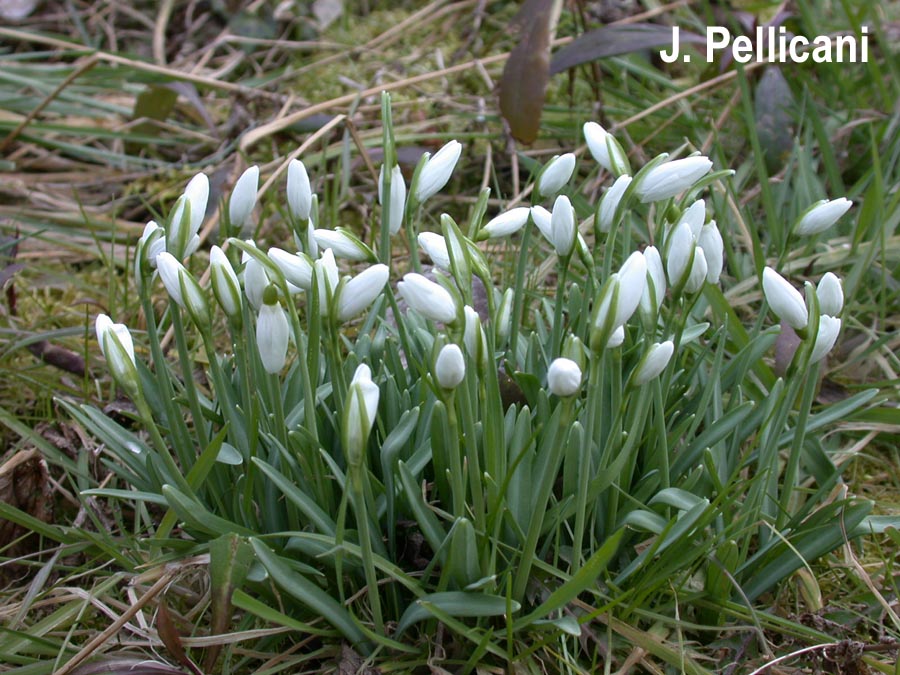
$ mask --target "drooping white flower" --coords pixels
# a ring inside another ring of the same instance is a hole
[[[229,260],[222,249],[215,244],[210,250],[210,283],[217,301],[227,316],[233,319],[241,317],[241,294],[239,281]]]
[[[292,159],[288,165],[286,194],[290,216],[299,221],[307,221],[310,217],[312,202],[312,192],[309,177],[305,166],[300,159]]]
[[[796,330],[803,330],[808,324],[808,310],[801,294],[785,279],[770,267],[766,267],[763,272],[763,290],[767,303],[774,313],[783,321]]]
[[[670,233],[667,241],[666,266],[670,286],[677,287],[683,285],[686,281],[691,269],[692,257],[696,244],[689,224],[682,220]]]
[[[254,165],[245,170],[236,182],[229,200],[229,220],[234,232],[240,232],[246,223],[256,204],[259,175],[259,167]]]
[[[436,266],[444,270],[449,271],[451,267],[451,261],[446,241],[443,236],[432,232],[423,232],[418,234],[417,240],[419,245],[425,252]]]
[[[619,176],[610,188],[606,191],[601,199],[598,210],[598,228],[600,232],[609,232],[614,222],[617,209],[625,192],[630,185],[633,179],[630,175],[624,174]]]
[[[551,232],[553,245],[558,255],[564,257],[570,255],[573,249],[576,234],[575,211],[568,197],[560,194],[555,201],[551,215]]]
[[[841,312],[843,307],[844,299],[843,291],[841,281],[837,276],[828,271],[819,282],[816,288],[816,292],[820,314],[832,316],[838,316]]]
[[[461,154],[462,146],[458,141],[452,140],[446,144],[433,156],[428,157],[419,174],[415,194],[416,202],[422,203],[442,189],[449,180]]]
[[[661,257],[656,247],[650,245],[643,252],[647,270],[647,282],[640,300],[640,309],[643,314],[649,316],[655,316],[662,304],[666,290],[666,279]]]
[[[588,122],[583,125],[583,131],[588,149],[593,157],[604,169],[617,176],[627,173],[629,168],[626,154],[617,140],[600,125],[594,122]]]
[[[530,208],[531,218],[540,232],[551,245],[554,245],[552,230],[552,215],[550,211],[541,205],[535,205]]]
[[[271,304],[262,303],[257,320],[256,338],[258,351],[264,368],[268,373],[273,374],[279,373],[285,364],[289,337],[289,326],[286,314],[278,301]]]
[[[344,286],[341,292],[338,304],[337,317],[339,321],[344,322],[354,318],[369,306],[383,290],[389,278],[389,268],[383,264],[377,264],[371,266],[348,281]]]
[[[691,232],[696,241],[699,237],[705,221],[706,213],[706,206],[704,200],[698,199],[689,206],[682,214],[679,223],[684,222],[690,226]]]
[[[193,236],[198,233],[206,214],[210,187],[208,177],[203,173],[197,173],[189,182],[185,189],[184,194],[191,206],[190,213],[190,231]]]
[[[182,259],[192,254],[199,246],[199,230],[205,217],[209,193],[209,181],[207,175],[198,172],[188,183],[183,194],[176,203],[170,216],[167,231],[166,249],[176,255],[177,259]]]
[[[562,357],[554,360],[549,366],[547,375],[548,389],[550,393],[560,397],[566,397],[575,395],[580,391],[582,378],[583,375],[581,369],[575,361]]]
[[[634,251],[623,264],[618,273],[619,288],[613,325],[617,327],[622,326],[634,314],[639,304],[647,282],[647,269],[645,257],[641,251]]]
[[[399,166],[394,166],[391,172],[390,191],[390,213],[387,220],[390,234],[393,235],[399,231],[402,223],[405,210],[406,192],[406,186],[404,180],[402,171]],[[383,195],[384,173],[384,165],[382,165],[380,172],[378,184],[378,191],[379,203],[383,205],[384,201]]]
[[[319,228],[314,230],[314,238],[321,249],[331,248],[335,256],[355,261],[373,260],[374,256],[371,250],[356,237],[345,230],[334,230]]]
[[[696,246],[694,252],[691,268],[685,283],[684,289],[686,293],[694,293],[700,290],[707,278],[708,268],[706,258],[702,247]]]
[[[179,306],[188,311],[192,319],[205,323],[203,319],[208,313],[208,307],[204,293],[195,279],[174,256],[167,252],[161,252],[157,258],[157,266],[162,282],[170,296]]]
[[[657,377],[663,372],[668,364],[674,352],[674,345],[672,341],[667,341],[660,343],[654,343],[644,355],[635,370],[632,376],[632,383],[636,386],[640,386]]]
[[[573,173],[576,165],[576,159],[574,153],[565,153],[565,154],[553,157],[543,169],[538,179],[537,187],[539,194],[543,197],[551,197],[555,195],[567,184]]]
[[[508,211],[501,213],[489,221],[486,225],[482,227],[482,232],[487,234],[491,238],[495,238],[504,237],[514,233],[521,229],[527,222],[530,210],[528,207],[517,207]]]
[[[109,366],[110,372],[116,380],[132,394],[138,386],[138,378],[132,337],[127,327],[121,323],[114,323],[106,314],[98,314],[95,324],[96,335],[102,352]]]
[[[148,265],[152,268],[156,268],[156,257],[162,252],[166,250],[165,230],[155,222],[151,220],[146,225],[139,240],[140,253],[145,258]]]
[[[259,311],[263,304],[263,295],[266,288],[270,282],[263,266],[257,260],[245,253],[242,257],[245,263],[244,267],[243,278],[244,292],[251,306],[254,310]]]
[[[451,294],[439,284],[430,280],[418,273],[407,273],[397,286],[399,292],[410,307],[429,319],[446,323],[451,323],[456,319],[457,313],[456,304]]]
[[[720,231],[718,229],[714,220],[702,226],[698,240],[698,246],[702,247],[707,266],[707,281],[712,284],[718,284],[724,265],[724,246]]]
[[[810,364],[816,363],[823,358],[833,348],[839,334],[841,326],[841,320],[825,314],[822,314],[819,318],[819,325],[816,337],[810,355]]]
[[[625,330],[624,325],[617,327],[612,333],[606,344],[606,349],[613,349],[623,345],[625,338]]]
[[[293,254],[276,247],[271,247],[266,254],[280,270],[289,283],[308,292],[312,287],[313,264],[307,256],[300,252]]]
[[[840,198],[832,200],[820,200],[807,209],[801,216],[794,229],[794,233],[801,236],[806,236],[816,234],[829,228],[837,222],[850,208],[853,202],[844,198]]]
[[[352,467],[357,467],[361,465],[368,439],[376,419],[380,395],[380,391],[377,385],[372,380],[370,367],[360,363],[350,383],[342,421],[342,440],[348,463]]]
[[[321,257],[314,262],[314,271],[318,293],[319,311],[320,316],[324,317],[329,315],[330,306],[339,283],[339,273],[332,248],[326,248]]]
[[[436,380],[441,388],[448,390],[454,389],[462,382],[465,377],[465,361],[461,350],[457,345],[452,343],[443,347],[439,353],[435,363],[434,371]]]
[[[643,203],[664,200],[683,192],[708,173],[712,166],[712,162],[707,157],[698,155],[664,163],[652,169],[643,177],[637,188],[637,194]]]

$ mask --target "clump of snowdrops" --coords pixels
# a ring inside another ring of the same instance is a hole
[[[870,504],[848,496],[822,438],[822,429],[872,399],[866,391],[829,408],[813,407],[820,366],[839,337],[845,311],[841,282],[833,273],[805,283],[770,266],[758,271],[761,300],[747,327],[728,301],[725,239],[704,196],[730,177],[704,156],[658,157],[634,172],[619,142],[594,122],[583,127],[593,164],[568,153],[551,159],[535,176],[531,203],[493,213],[484,190],[463,224],[441,214],[435,233],[428,200],[446,185],[464,148],[455,140],[419,162],[408,186],[396,162],[388,102],[385,98],[379,222],[369,243],[347,229],[320,228],[317,197],[303,162],[289,162],[285,194],[264,196],[284,201],[293,241],[242,240],[256,207],[259,173],[253,166],[238,179],[223,213],[223,246],[212,246],[206,270],[196,254],[209,188],[204,174],[195,175],[163,225],[149,223],[137,246],[134,271],[147,328],[140,337],[101,314],[96,334],[115,381],[137,406],[141,432],[129,431],[90,406],[67,406],[73,415],[103,440],[116,483],[91,494],[161,505],[165,515],[155,523],[141,510],[162,560],[209,552],[213,571],[229,569],[234,604],[269,621],[356,644],[357,650],[406,650],[438,620],[456,635],[466,658],[512,661],[524,653],[514,645],[527,634],[577,653],[582,626],[601,616],[614,633],[629,625],[660,626],[660,616],[716,627],[747,609],[791,574],[869,528]],[[793,226],[794,237],[810,237],[832,226],[852,204],[838,199],[815,204]],[[800,339],[784,373],[776,377],[770,359],[778,333],[790,330]],[[484,252],[505,244],[519,258],[508,287],[498,287],[499,271]],[[596,205],[572,188],[576,176],[596,171],[610,184]],[[536,262],[555,267],[555,288],[536,285]],[[172,301],[160,315],[151,301],[160,283]],[[477,277],[487,290],[486,305],[476,311],[472,281]],[[409,269],[392,261],[391,250],[411,246]],[[175,358],[168,358],[161,345],[166,330],[174,334]],[[420,251],[434,264],[432,274],[421,274]]]

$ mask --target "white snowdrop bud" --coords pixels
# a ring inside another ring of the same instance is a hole
[[[841,281],[837,276],[828,271],[819,282],[816,289],[816,293],[818,301],[820,314],[832,316],[838,316],[842,311],[844,300],[843,291]]]
[[[808,324],[808,310],[801,294],[785,279],[770,267],[766,267],[763,272],[763,291],[768,304],[777,317],[796,330],[803,330]]]
[[[823,358],[833,348],[839,334],[841,326],[841,320],[828,315],[822,314],[819,318],[819,325],[816,337],[810,356],[810,364],[816,363]]]
[[[486,233],[489,238],[498,238],[510,235],[521,229],[527,222],[530,209],[527,207],[517,207],[508,211],[501,213],[489,221],[486,225],[482,227],[481,232]]]
[[[233,232],[239,232],[246,223],[255,206],[257,199],[259,172],[258,166],[251,166],[243,172],[236,182],[229,200],[229,220]]]
[[[712,166],[712,162],[706,156],[693,156],[687,158],[666,162],[652,169],[642,179],[637,188],[637,194],[643,203],[661,201],[672,197],[691,187],[698,180],[708,173]]]
[[[410,307],[429,319],[446,323],[451,323],[456,319],[457,311],[456,304],[451,294],[439,284],[428,279],[421,274],[413,273],[407,273],[397,286],[399,292]]]
[[[447,184],[458,161],[461,153],[462,147],[458,141],[452,140],[446,144],[433,156],[428,158],[420,172],[415,190],[415,198],[418,203],[422,203],[442,189]]]
[[[312,202],[312,194],[310,180],[305,166],[301,160],[293,158],[288,165],[286,194],[290,216],[299,221],[307,221],[310,217]]]
[[[435,363],[435,377],[439,385],[444,389],[455,389],[463,380],[465,376],[465,364],[462,352],[456,344],[448,344],[441,349]]]
[[[598,210],[598,227],[599,231],[604,233],[609,232],[614,222],[617,209],[625,192],[633,180],[630,175],[621,175],[605,193],[601,199]]]
[[[840,198],[832,200],[821,200],[810,207],[802,214],[794,228],[794,233],[801,236],[806,236],[816,234],[829,228],[837,222],[851,207],[853,203],[845,198]]]
[[[539,194],[543,197],[551,197],[555,195],[567,184],[573,173],[576,165],[576,159],[574,153],[567,153],[562,155],[553,157],[545,166],[538,177],[537,186]]]
[[[576,362],[567,358],[557,358],[550,364],[547,375],[548,390],[553,394],[560,397],[567,397],[575,395],[580,391],[582,378],[582,371]]]
[[[636,386],[640,386],[657,377],[661,374],[668,364],[674,352],[674,345],[672,341],[667,341],[660,343],[654,343],[644,355],[635,370],[632,376],[632,383]]]

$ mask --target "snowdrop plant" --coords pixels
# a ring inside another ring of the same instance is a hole
[[[208,555],[212,567],[234,569],[227,607],[294,629],[301,625],[369,654],[415,649],[439,619],[461,647],[502,668],[515,661],[515,641],[558,641],[561,649],[579,651],[589,601],[610,614],[602,631],[652,631],[654,618],[678,611],[678,621],[716,626],[780,586],[793,572],[872,527],[869,503],[831,492],[842,480],[817,431],[870,402],[874,392],[859,392],[829,409],[814,402],[819,373],[851,315],[839,277],[829,273],[803,294],[772,267],[749,281],[778,319],[801,336],[801,345],[783,378],[770,365],[778,330],[762,317],[743,324],[731,303],[733,239],[711,195],[729,174],[699,155],[671,161],[664,154],[633,172],[617,139],[595,124],[583,129],[594,163],[561,154],[537,180],[545,203],[505,208],[484,224],[488,193],[481,194],[462,228],[448,215],[426,220],[427,200],[446,186],[463,150],[454,140],[419,164],[407,193],[398,168],[386,96],[381,215],[370,242],[354,231],[316,226],[315,243],[266,240],[267,249],[234,236],[209,250],[209,288],[199,278],[206,254],[191,243],[205,208],[204,179],[194,179],[164,227],[149,224],[136,248],[135,271],[146,332],[134,333],[102,314],[96,321],[97,339],[115,382],[137,405],[139,426],[131,430],[90,405],[65,404],[71,416],[101,439],[115,476],[111,484],[87,491],[97,497],[157,503],[164,514],[150,537],[166,558]],[[303,161],[292,159],[287,168],[286,212],[291,229],[315,221],[318,199]],[[249,218],[259,176],[242,175],[228,203],[234,225]],[[587,204],[571,187],[592,170],[618,176],[597,204]],[[521,264],[505,275],[484,251],[506,245]],[[393,258],[390,238],[403,224],[415,259]],[[554,280],[549,289],[539,271],[547,258]],[[167,330],[176,338],[171,357],[163,347]],[[420,268],[419,246],[436,267]],[[152,302],[164,287],[169,306]],[[481,301],[472,290],[477,279],[485,288]],[[835,216],[819,212],[815,227]],[[545,236],[530,240],[532,225]],[[408,555],[413,538],[421,553]]]

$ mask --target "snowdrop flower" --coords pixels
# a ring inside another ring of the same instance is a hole
[[[635,313],[647,282],[647,269],[645,257],[640,251],[634,251],[619,270],[619,290],[614,322],[615,327],[621,326]]]
[[[606,344],[606,349],[613,349],[623,345],[625,338],[625,332],[624,325],[615,328]]]
[[[408,305],[428,319],[445,323],[451,323],[456,319],[457,311],[456,304],[451,294],[442,286],[417,273],[408,273],[398,284],[398,290]]]
[[[440,387],[446,390],[451,390],[456,388],[463,380],[465,376],[465,362],[461,349],[455,344],[448,344],[441,349],[435,362],[435,377]]]
[[[280,270],[288,282],[298,288],[309,291],[312,286],[313,265],[308,256],[300,252],[293,254],[276,247],[271,247],[266,254]]]
[[[507,236],[516,232],[522,228],[527,222],[530,211],[529,207],[517,207],[498,215],[482,227],[481,233],[486,233],[489,238],[498,238]]]
[[[152,220],[146,224],[138,243],[139,247],[143,246],[141,253],[151,268],[156,268],[156,257],[166,249],[165,230]]]
[[[406,193],[406,186],[404,180],[402,171],[399,166],[394,166],[391,172],[390,189],[390,212],[387,220],[390,234],[393,235],[398,232],[402,224],[405,209]],[[379,176],[378,187],[378,193],[379,203],[383,205],[384,183],[384,165],[382,165]]]
[[[576,164],[576,159],[574,153],[567,153],[560,156],[553,157],[545,166],[542,170],[537,180],[537,189],[540,195],[544,197],[551,197],[557,194],[569,181],[574,171]]]
[[[177,258],[183,259],[194,252],[199,246],[199,230],[205,217],[209,193],[209,181],[207,175],[198,172],[188,183],[183,194],[176,203],[169,222],[166,249],[176,254]]]
[[[342,422],[342,441],[349,466],[358,468],[362,464],[366,446],[377,415],[377,410],[380,397],[380,391],[377,385],[372,381],[370,368],[362,363],[356,370],[349,387]]]
[[[565,258],[570,255],[574,246],[576,230],[575,211],[569,199],[564,195],[560,195],[555,201],[551,217],[551,232],[553,245],[558,255]]]
[[[132,337],[127,327],[121,323],[113,323],[109,316],[105,314],[98,314],[95,324],[96,335],[102,352],[109,366],[110,371],[116,381],[134,396],[139,390],[139,379],[137,374],[134,350]]]
[[[552,221],[552,213],[544,207],[539,205],[535,205],[530,208],[530,214],[533,221],[538,229],[548,242],[553,246]]]
[[[292,159],[288,165],[286,193],[290,215],[297,221],[309,221],[312,203],[312,192],[309,177],[305,165],[299,159]]]
[[[257,320],[256,335],[257,347],[264,369],[271,374],[279,373],[285,364],[289,335],[289,327],[287,317],[279,302],[273,298],[273,303],[264,302],[260,308]]]
[[[685,292],[690,293],[698,292],[702,287],[707,277],[708,268],[705,255],[702,247],[696,245],[694,252],[690,271],[684,287]]]
[[[841,320],[825,314],[822,314],[819,318],[819,325],[815,341],[811,351],[809,363],[812,364],[821,360],[833,348],[839,334],[841,326]]]
[[[816,288],[816,292],[820,313],[824,315],[837,316],[841,313],[843,306],[844,299],[842,287],[840,279],[832,273],[828,272],[822,278]]]
[[[328,248],[332,249],[335,256],[355,261],[375,260],[373,252],[356,237],[345,230],[334,230],[319,228],[314,230],[314,237],[318,247],[324,249]]]
[[[560,397],[567,397],[572,396],[578,393],[581,387],[582,375],[582,371],[576,362],[570,359],[561,357],[556,359],[550,364],[547,375],[548,389],[550,393]]]
[[[708,173],[712,166],[712,162],[707,157],[698,155],[682,159],[667,162],[653,168],[643,177],[637,188],[637,193],[643,203],[664,200],[674,196],[689,188],[698,180]]]
[[[451,261],[447,245],[444,237],[438,234],[430,232],[423,232],[418,235],[417,241],[419,245],[425,252],[436,266],[444,270],[449,271],[451,267]]]
[[[833,200],[822,200],[815,203],[804,212],[795,226],[794,233],[801,236],[817,234],[831,227],[849,210],[853,203],[845,198],[841,198]]]
[[[368,268],[351,279],[343,287],[338,302],[337,317],[339,321],[344,322],[354,318],[370,305],[382,291],[389,278],[389,268],[383,264],[377,264]]]
[[[244,267],[243,277],[244,291],[252,308],[258,312],[263,304],[263,295],[270,282],[263,266],[255,259],[245,252],[242,256]]]
[[[233,232],[240,232],[255,207],[257,196],[259,173],[259,167],[254,165],[245,170],[236,182],[229,200],[229,221]]]
[[[433,157],[426,154],[427,158],[419,174],[415,190],[415,198],[417,203],[422,203],[442,189],[448,182],[461,154],[462,146],[458,141],[452,140],[441,148]]]
[[[691,270],[692,261],[691,257],[694,253],[696,244],[689,224],[682,220],[671,232],[667,242],[666,268],[668,275],[669,283],[675,288],[685,283]]]
[[[657,248],[649,245],[643,252],[647,270],[647,281],[639,303],[642,314],[649,317],[655,317],[663,301],[666,290],[666,279],[662,261]]]
[[[706,279],[710,284],[718,284],[724,265],[724,246],[722,238],[714,220],[702,226],[698,239],[698,245],[703,251],[707,266],[707,274]]]
[[[684,222],[690,226],[691,232],[695,240],[698,239],[705,221],[706,213],[706,208],[704,200],[700,199],[696,201],[682,213],[679,223]]]
[[[617,329],[625,324],[637,309],[647,284],[647,264],[642,253],[636,250],[626,261],[617,273],[612,274],[602,288],[600,297],[595,306],[592,322],[591,348],[596,351],[606,347]],[[622,335],[624,341],[624,331]]]
[[[232,319],[241,319],[241,298],[240,285],[236,274],[230,262],[222,249],[215,244],[210,250],[210,281],[214,295],[218,303],[227,316]]]
[[[617,140],[600,125],[594,122],[586,122],[583,127],[583,131],[588,149],[595,160],[605,169],[615,175],[621,175],[629,172],[629,165],[626,154]]]
[[[634,386],[640,386],[657,377],[661,374],[668,364],[674,352],[674,345],[672,341],[667,341],[660,343],[654,343],[644,355],[635,370],[632,376],[632,382]]]
[[[766,267],[763,272],[763,289],[766,300],[773,312],[780,319],[796,330],[803,330],[808,324],[808,310],[801,294],[786,280],[770,267]]]
[[[187,311],[193,321],[199,326],[207,325],[209,321],[207,301],[204,292],[191,274],[169,252],[161,252],[157,258],[157,266],[162,282],[170,296],[179,306]]]
[[[597,226],[600,232],[606,233],[609,232],[614,222],[617,209],[625,192],[633,180],[631,176],[623,174],[617,178],[613,184],[604,194],[600,201],[597,214]]]
[[[332,300],[339,283],[339,273],[332,248],[327,248],[321,257],[314,262],[314,270],[318,292],[319,312],[320,316],[324,317],[328,316]]]

